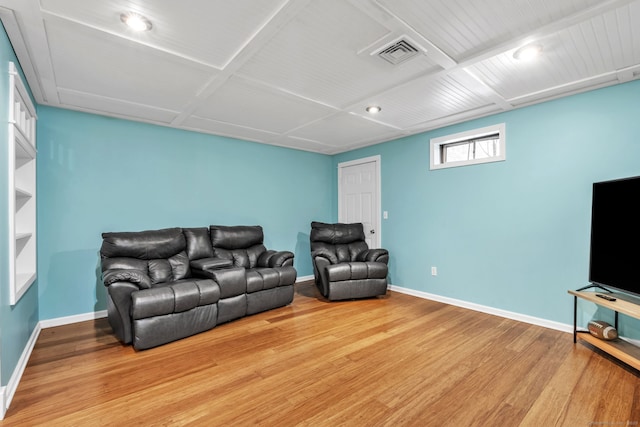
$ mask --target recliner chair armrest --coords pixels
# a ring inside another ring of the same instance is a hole
[[[356,257],[356,261],[371,262],[382,262],[386,264],[388,263],[389,255],[387,249],[378,248],[373,249],[368,249],[362,252]]]
[[[140,289],[147,289],[151,287],[152,281],[150,277],[146,273],[141,270],[131,269],[107,269],[102,274],[102,278],[104,285],[108,287],[117,282],[128,282],[134,284]]]
[[[293,264],[294,254],[289,251],[283,251],[267,250],[260,255],[257,262],[258,267],[270,267],[268,268],[287,266],[292,266]]]
[[[315,250],[311,252],[312,259],[319,257],[325,258],[330,264],[336,264],[338,263],[338,259],[336,255],[330,251],[326,249],[322,248]]]

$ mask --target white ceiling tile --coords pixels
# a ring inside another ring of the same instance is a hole
[[[367,115],[365,108],[369,105],[378,105],[382,107],[382,112],[371,116],[371,119],[382,122],[398,128],[409,128],[426,121],[453,114],[457,112],[470,110],[491,104],[486,98],[479,96],[452,78],[446,76],[439,79],[428,77],[417,79],[408,84],[388,91],[359,105],[350,112],[363,116]]]
[[[286,135],[280,135],[272,139],[268,140],[268,143],[279,146],[325,154],[332,154],[336,152],[336,147],[331,146],[307,139],[293,137]]]
[[[334,147],[346,146],[360,142],[363,140],[372,140],[381,141],[386,136],[399,133],[396,129],[365,119],[355,115],[342,113],[324,119],[292,132],[289,136],[306,139],[313,140],[326,145]]]
[[[335,112],[335,110],[326,106],[293,96],[286,93],[268,88],[256,83],[237,78],[231,78],[215,92],[196,110],[194,114],[201,117],[223,122],[281,133],[298,127],[312,121],[319,119]]]
[[[176,110],[183,108],[216,73],[213,69],[198,65],[147,47],[93,30],[56,20],[49,20],[46,25],[57,84],[61,88],[68,89],[131,102],[154,106],[165,109]]]
[[[176,116],[178,112],[124,101],[117,99],[64,89],[59,89],[59,95],[62,106],[74,109],[82,109],[115,116],[132,119],[138,119],[160,123],[169,124]]]
[[[190,116],[181,126],[181,128],[200,132],[209,133],[257,142],[264,142],[273,138],[278,135],[273,133],[258,129],[255,129],[217,121],[195,116]]]
[[[286,2],[285,0],[236,0],[232,1],[220,0],[192,0],[185,2],[170,0],[108,1],[100,0],[41,0],[42,9],[46,13],[129,38],[181,56],[220,68],[224,67],[239,51],[252,38]],[[120,20],[120,14],[131,11],[140,13],[153,23],[152,31],[141,33],[135,33],[127,29]]]
[[[342,107],[371,94],[435,69],[435,64],[423,54],[394,66],[380,58],[361,51],[390,33],[388,29],[364,14],[343,0],[325,0],[312,2],[256,55],[240,69],[239,73],[278,88],[284,88],[293,93],[337,107]]]
[[[550,89],[557,88],[557,93],[562,93],[568,87],[574,87],[576,82],[584,82],[595,78],[600,83],[604,74],[611,74],[610,78],[604,80],[615,80],[615,71],[640,63],[640,43],[628,40],[640,39],[640,32],[638,25],[632,26],[631,22],[640,22],[640,9],[637,4],[633,8],[629,6],[622,7],[565,29],[540,40],[543,45],[543,54],[534,61],[519,61],[513,58],[513,49],[469,67],[470,71],[507,99],[513,99],[540,92],[547,98],[551,93]]]
[[[449,55],[459,61],[489,47],[506,41],[596,4],[601,0],[568,0],[558,1],[536,0],[437,0],[427,1],[405,0],[380,0],[378,1]]]

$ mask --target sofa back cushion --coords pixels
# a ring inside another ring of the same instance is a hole
[[[365,237],[362,223],[356,223],[346,224],[342,223],[330,224],[315,221],[311,223],[312,230],[310,235],[311,251],[321,250],[328,251],[336,256],[338,262],[348,262],[355,261],[358,254],[368,249],[365,239]]]
[[[186,243],[186,250],[189,260],[196,260],[206,258],[210,258],[214,256],[213,250],[211,244],[211,240],[209,234],[209,229],[206,227],[201,227],[199,228],[183,228],[182,231],[185,237]]]
[[[103,257],[126,257],[150,260],[148,259],[168,258],[180,252],[185,250],[185,240],[181,228],[166,228],[168,229],[142,231],[138,232],[108,232],[102,233],[103,240],[100,252]]]
[[[233,260],[233,267],[256,268],[258,257],[267,250],[263,244],[263,230],[261,226],[217,226],[211,225],[210,232],[211,244],[215,257]]]
[[[153,284],[183,279],[190,276],[189,260],[185,251],[186,243],[181,228],[170,228],[159,230],[150,230],[138,232],[107,232],[102,234],[103,242],[100,250],[102,261],[102,271],[113,269],[125,269],[138,270],[148,274]]]

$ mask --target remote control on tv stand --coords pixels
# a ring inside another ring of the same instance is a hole
[[[604,299],[608,301],[616,301],[616,298],[605,294],[597,293],[596,296]]]

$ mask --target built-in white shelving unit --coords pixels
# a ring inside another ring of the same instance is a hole
[[[9,63],[10,86],[9,91],[9,141],[8,145],[9,171],[9,246],[10,304],[14,306],[36,278],[36,122],[37,118],[35,108],[18,72],[14,63]]]

